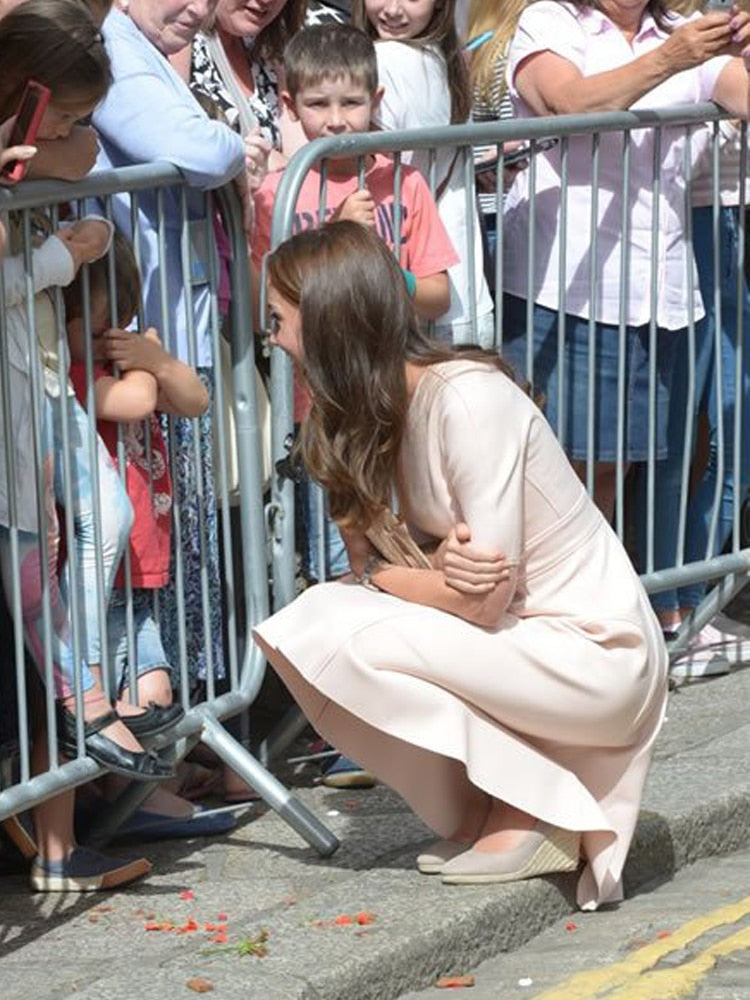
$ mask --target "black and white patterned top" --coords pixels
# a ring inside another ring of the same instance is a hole
[[[509,91],[505,79],[507,47],[496,59],[492,81],[486,96],[482,94],[479,86],[475,85],[473,97],[472,120],[476,122],[494,121],[513,117],[513,109]],[[480,191],[477,196],[481,211],[485,214],[494,215],[497,207],[496,194]],[[483,145],[474,147],[474,159],[480,160],[489,153],[496,150],[496,146]]]
[[[253,83],[253,92],[245,97],[250,111],[257,120],[262,135],[278,150],[281,146],[281,136],[278,122],[282,111],[279,92],[277,67],[273,63],[252,58],[253,38],[247,38],[244,42]],[[240,132],[239,114],[232,94],[225,85],[209,52],[204,35],[198,34],[193,41],[190,84],[191,89],[211,100],[222,113],[230,126]],[[309,3],[306,15],[306,25],[343,20],[343,13],[318,1],[313,0]]]

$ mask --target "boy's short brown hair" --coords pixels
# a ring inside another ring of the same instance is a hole
[[[115,229],[111,252],[114,258],[116,306],[116,322],[119,327],[127,327],[138,312],[141,298],[141,280],[132,246],[119,230]],[[89,277],[89,302],[92,304],[98,300],[105,300],[111,311],[110,290],[110,281],[109,254],[88,265]],[[66,321],[83,317],[83,273],[79,271],[72,283],[63,289],[66,314]]]
[[[284,65],[286,88],[293,99],[302,88],[313,86],[323,80],[338,79],[346,76],[366,88],[370,94],[374,94],[378,86],[377,60],[373,41],[362,31],[348,24],[328,23],[303,28],[289,42],[284,51]]]

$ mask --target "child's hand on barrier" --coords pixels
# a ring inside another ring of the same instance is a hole
[[[111,228],[105,221],[93,219],[84,219],[56,230],[55,235],[65,244],[73,259],[76,272],[85,263],[90,263],[100,258],[105,254],[111,238]]]
[[[371,228],[375,227],[375,200],[367,188],[361,188],[347,197],[333,214],[333,221],[341,221],[345,220],[354,221]]]
[[[245,161],[248,187],[251,193],[258,189],[262,183],[268,171],[269,156],[272,150],[271,143],[262,136],[258,127],[245,137]]]
[[[490,592],[500,583],[510,579],[510,565],[501,553],[481,552],[470,547],[471,533],[467,524],[458,522],[432,556],[433,567],[443,571],[446,584],[456,590],[469,594],[478,594]]]
[[[143,334],[114,328],[107,330],[104,335],[104,355],[108,361],[116,364],[123,371],[135,369],[146,371],[156,376],[166,354],[156,330],[150,326]]]

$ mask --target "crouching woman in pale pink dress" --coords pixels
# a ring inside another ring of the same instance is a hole
[[[539,409],[516,385],[498,357],[477,350],[455,353],[423,338],[398,265],[375,235],[357,223],[341,222],[298,235],[278,248],[268,262],[271,341],[291,355],[309,385],[314,403],[302,440],[309,473],[327,489],[332,514],[344,530],[354,576],[310,589],[255,630],[261,647],[319,733],[396,790],[443,839],[416,860],[419,868],[449,883],[502,882],[576,868],[583,857],[577,902],[585,909],[622,898],[621,873],[635,826],[649,758],[665,707],[667,661],[659,627],[624,550],[573,472]],[[365,535],[395,494],[408,530],[430,555],[431,570],[384,562]]]

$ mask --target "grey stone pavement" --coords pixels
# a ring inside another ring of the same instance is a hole
[[[583,916],[574,913],[572,876],[559,876],[506,886],[447,886],[415,872],[414,857],[432,835],[395,795],[381,787],[368,791],[337,791],[307,785],[294,790],[343,841],[335,856],[323,861],[271,811],[255,806],[228,837],[144,844],[140,850],[155,863],[150,878],[116,894],[85,896],[31,894],[22,876],[0,879],[0,999],[7,1000],[66,998],[161,1000],[192,996],[189,980],[202,979],[216,997],[267,1000],[386,1000],[429,987],[439,974],[471,972],[492,956],[518,949],[562,918],[576,922]],[[626,892],[647,894],[645,885],[665,883],[695,859],[723,856],[750,846],[750,669],[680,689],[671,696],[667,721],[659,740],[626,873]],[[220,941],[206,925],[226,924],[226,942]],[[267,934],[265,958],[252,953],[259,940]],[[183,930],[146,930],[148,922]],[[609,914],[586,916],[588,926]]]
[[[748,1000],[750,990],[750,849],[726,856],[700,860],[676,873],[672,879],[645,888],[616,908],[562,918],[518,950],[483,962],[471,972],[475,981],[465,1000],[550,1000],[549,994],[557,994],[556,1000],[582,1000],[595,995],[601,1000],[624,994],[631,1000],[663,1000],[674,995],[700,1000]],[[447,990],[430,987],[423,991],[405,993],[400,1000],[445,1000]],[[708,951],[727,949],[714,964],[704,960]]]

